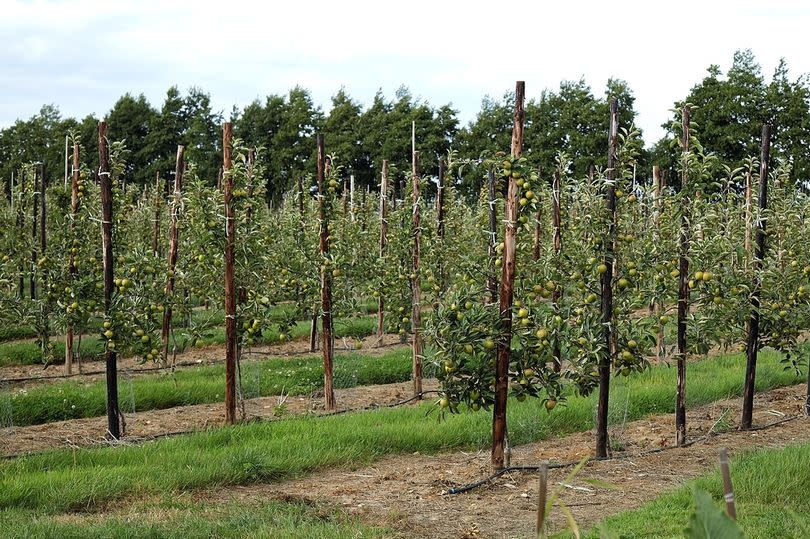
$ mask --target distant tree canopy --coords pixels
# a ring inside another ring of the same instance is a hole
[[[769,83],[765,82],[760,67],[750,49],[735,52],[732,65],[724,78],[718,65],[709,65],[707,76],[676,106],[693,105],[691,117],[693,129],[706,151],[713,151],[724,161],[739,164],[747,157],[759,156],[762,124],[769,123],[773,124],[772,157],[788,159],[792,162],[792,178],[797,182],[810,180],[810,155],[807,150],[810,139],[810,80],[806,74],[791,81],[786,62],[781,60]],[[671,142],[681,134],[665,124],[670,131],[669,135],[657,142],[651,152],[651,161],[667,170],[674,184],[678,184],[677,168],[678,150]],[[673,115],[673,121],[680,121],[680,111]]]
[[[268,175],[268,197],[275,200],[298,181],[312,182],[316,132],[325,133],[327,153],[336,155],[346,177],[353,175],[359,188],[378,185],[382,161],[386,158],[398,175],[410,170],[411,126],[414,121],[423,175],[436,175],[438,158],[452,149],[462,166],[448,172],[462,193],[469,197],[478,196],[486,173],[478,166],[486,155],[509,150],[513,101],[511,92],[499,98],[485,97],[475,118],[462,127],[451,104],[436,106],[414,96],[402,86],[390,100],[380,90],[366,107],[341,88],[333,97],[327,114],[314,102],[309,91],[297,86],[284,95],[269,95],[229,114],[237,135],[247,144],[265,149],[260,155]],[[751,51],[738,51],[725,78],[715,65],[681,102],[694,104],[693,129],[705,148],[734,163],[758,152],[761,123],[775,124],[774,157],[790,157],[796,181],[810,179],[810,155],[805,151],[810,137],[810,83],[806,74],[792,80],[783,60],[767,85]],[[142,95],[124,94],[106,115],[111,139],[124,140],[129,151],[124,178],[129,184],[152,184],[157,173],[166,178],[172,175],[177,144],[186,145],[186,160],[194,163],[200,176],[215,183],[221,167],[221,126],[225,115],[212,109],[210,95],[196,87],[183,92],[172,86],[157,109]],[[574,176],[583,177],[592,166],[605,167],[609,98],[618,98],[621,126],[630,129],[636,118],[634,93],[625,81],[611,78],[600,96],[583,80],[563,81],[556,90],[546,90],[526,103],[525,155],[548,182],[560,150],[571,156]],[[64,163],[64,138],[72,133],[83,146],[82,159],[90,166],[97,160],[96,117],[62,118],[56,105],[45,105],[35,116],[0,130],[0,174],[8,190],[11,174],[30,162],[45,161],[52,177],[60,177]],[[659,164],[677,179],[677,148],[672,144],[675,131],[671,132],[640,155],[639,180],[649,177],[649,165]]]

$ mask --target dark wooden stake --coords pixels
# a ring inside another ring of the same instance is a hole
[[[724,499],[726,504],[727,512],[730,518],[736,521],[737,517],[735,501],[730,473],[728,452],[726,448],[722,448],[720,451],[720,460],[721,474],[723,479],[724,491]]]
[[[537,537],[540,538],[545,537],[544,528],[546,513],[547,494],[548,484],[548,463],[544,461],[540,463],[538,474],[538,499],[537,510],[536,533]]]
[[[411,330],[412,334],[412,364],[413,392],[414,396],[421,400],[422,390],[422,352],[421,319],[421,287],[420,268],[421,246],[421,219],[419,199],[420,195],[419,152],[414,150],[412,154],[412,225],[413,235],[411,284],[412,300]]]
[[[512,313],[516,256],[517,204],[517,188],[516,179],[510,175],[508,182],[507,197],[505,203],[505,219],[503,259],[500,288],[499,307],[501,322],[501,335],[497,343],[496,378],[495,399],[493,413],[493,440],[491,460],[494,467],[500,469],[507,465],[506,458],[507,433],[506,414],[508,386],[508,373],[511,356],[512,324]],[[525,81],[518,81],[516,85],[514,115],[511,149],[512,158],[519,159],[522,155],[524,119]]]
[[[679,258],[679,282],[677,328],[677,377],[675,418],[676,434],[676,445],[680,447],[684,446],[686,442],[686,414],[685,403],[687,344],[686,340],[687,328],[687,320],[689,309],[689,289],[688,285],[689,273],[690,225],[690,214],[691,196],[682,201]],[[691,110],[685,106],[682,111],[683,145],[683,166],[681,186],[681,190],[687,190],[689,186],[689,176],[690,126]]]
[[[384,260],[387,243],[388,225],[388,180],[389,166],[387,160],[383,160],[380,193],[380,234],[379,251],[380,259]],[[377,335],[381,340],[384,333],[384,316],[385,290],[379,290],[377,325]]]
[[[184,146],[178,144],[176,159],[174,194],[171,207],[170,233],[170,240],[168,260],[168,277],[165,287],[165,291],[168,302],[164,310],[161,337],[162,350],[161,355],[161,360],[164,368],[169,365],[168,358],[169,341],[172,323],[172,299],[175,282],[175,272],[178,256],[179,236],[178,225],[183,179],[183,174],[185,169],[184,156]]]
[[[762,129],[762,133],[759,187],[759,213],[756,223],[755,252],[752,266],[753,276],[753,281],[751,297],[751,310],[748,326],[746,350],[746,368],[743,395],[743,406],[741,427],[745,430],[750,429],[752,425],[753,403],[755,388],[755,380],[757,357],[759,345],[759,334],[761,277],[760,273],[765,255],[766,243],[766,220],[764,213],[767,208],[768,178],[770,153],[771,125],[765,124]]]
[[[333,374],[334,352],[332,305],[332,266],[325,263],[329,260],[329,220],[330,214],[327,209],[326,160],[323,134],[318,134],[316,138],[317,148],[317,179],[319,195],[320,240],[319,245],[323,261],[321,273],[321,335],[324,372],[324,406],[327,411],[335,411],[336,403],[333,384]],[[330,203],[329,211],[333,210]]]
[[[237,348],[238,344],[236,311],[237,293],[235,285],[235,256],[236,224],[233,205],[234,176],[231,172],[232,162],[232,123],[224,123],[223,134],[223,154],[222,183],[224,187],[224,200],[226,227],[226,235],[224,259],[225,316],[226,335],[225,350],[225,401],[226,423],[233,425],[236,421],[236,376]]]
[[[104,311],[106,320],[110,320],[114,282],[113,233],[113,197],[107,134],[107,123],[103,120],[98,126],[99,170],[98,175],[100,188],[102,221],[103,272],[104,276]],[[108,423],[108,431],[111,438],[119,439],[121,435],[120,414],[118,401],[117,372],[117,352],[108,345],[105,348],[106,377],[107,399],[106,408]]]
[[[601,309],[603,329],[603,349],[601,353],[598,370],[599,374],[599,390],[596,429],[596,457],[601,458],[608,457],[608,410],[610,375],[613,349],[613,268],[614,248],[616,236],[616,203],[615,184],[618,148],[618,120],[617,103],[615,98],[610,99],[610,125],[608,146],[607,181],[605,188],[606,205],[609,221],[607,233],[603,243],[605,254],[604,264],[607,270],[602,274],[601,285]]]

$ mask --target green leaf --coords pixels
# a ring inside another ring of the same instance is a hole
[[[742,539],[743,535],[736,523],[727,515],[717,507],[708,493],[701,490],[695,490],[694,494],[696,507],[684,534],[687,539]]]

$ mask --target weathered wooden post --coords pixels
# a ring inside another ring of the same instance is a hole
[[[500,469],[509,465],[505,458],[507,439],[506,413],[508,386],[508,372],[511,355],[512,325],[512,313],[516,259],[517,203],[517,180],[510,174],[508,181],[508,185],[505,212],[504,246],[500,288],[499,307],[501,322],[501,336],[497,344],[495,399],[493,413],[493,440],[491,460],[494,467]],[[525,81],[518,81],[516,85],[514,115],[511,149],[512,159],[519,159],[522,155],[524,119]]]

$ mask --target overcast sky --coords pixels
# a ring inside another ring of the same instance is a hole
[[[476,115],[483,95],[499,96],[514,87],[514,80],[525,79],[529,99],[547,88],[556,89],[561,80],[585,78],[597,95],[602,95],[607,78],[613,76],[627,80],[635,93],[639,124],[649,144],[663,134],[659,125],[668,118],[668,109],[703,77],[709,64],[717,64],[727,71],[735,49],[752,48],[768,80],[780,56],[787,59],[792,78],[810,71],[810,2],[781,0],[691,1],[523,1],[501,2],[407,0],[399,2],[345,0],[188,2],[139,0],[28,1],[0,0],[0,93],[0,127],[35,114],[43,103],[57,103],[64,116],[104,115],[123,93],[143,94],[158,108],[169,85],[198,86],[210,93],[215,107],[225,112],[268,94],[283,93],[297,84],[309,89],[316,103],[328,110],[330,97],[343,85],[354,98],[367,105],[380,87],[390,99],[399,85],[407,85],[413,94],[436,105],[452,102],[464,124]]]

